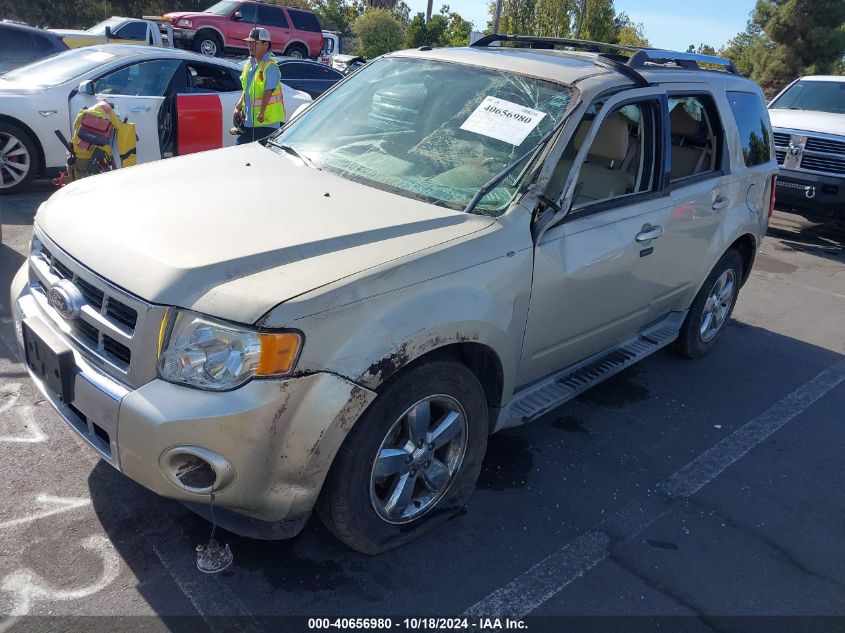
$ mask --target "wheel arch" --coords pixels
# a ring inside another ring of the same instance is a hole
[[[757,241],[753,235],[749,233],[745,233],[734,241],[727,250],[737,250],[742,259],[743,267],[743,273],[740,286],[744,285],[750,275],[751,270],[756,256],[757,246]]]
[[[21,129],[28,134],[35,147],[37,154],[37,158],[39,162],[36,175],[41,175],[45,173],[46,165],[46,159],[43,147],[40,140],[31,127],[22,121],[11,116],[0,113],[0,121],[13,125]]]
[[[214,33],[218,39],[222,48],[226,48],[226,39],[224,35],[217,27],[209,25],[205,25],[198,28],[195,36],[194,37],[195,41],[204,31],[210,31]]]

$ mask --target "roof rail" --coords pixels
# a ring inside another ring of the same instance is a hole
[[[552,49],[557,45],[598,53],[596,63],[615,70],[632,80],[636,85],[644,87],[649,85],[648,81],[635,70],[622,61],[623,57],[619,55],[609,55],[601,53],[601,49],[617,52],[632,53],[643,49],[638,47],[610,44],[586,40],[503,34],[491,34],[481,38],[470,45],[472,47],[487,47],[496,42],[508,41],[528,44],[535,49]]]
[[[684,69],[701,70],[699,63],[705,63],[725,67],[726,71],[735,74],[740,74],[731,60],[720,57],[690,53],[685,53],[651,48],[617,44],[611,44],[588,40],[504,34],[489,34],[469,45],[473,47],[486,47],[497,42],[511,42],[527,44],[536,49],[552,49],[557,45],[599,54],[599,60],[621,72],[638,83],[647,85],[647,82],[636,70],[657,67],[661,64],[672,63]]]
[[[699,63],[705,63],[725,67],[726,71],[736,75],[740,74],[731,60],[721,57],[691,53],[686,53],[655,49],[640,49],[633,53],[628,62],[628,66],[637,69],[648,68],[647,63],[660,64],[669,62],[686,69],[701,70]]]

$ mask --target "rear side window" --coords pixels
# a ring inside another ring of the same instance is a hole
[[[321,26],[315,14],[313,13],[289,8],[288,11],[295,29],[322,33]]]
[[[669,123],[671,139],[671,181],[675,182],[688,178],[715,172],[720,169],[719,161],[723,139],[722,129],[714,102],[709,95],[690,95],[670,94],[669,99]]]
[[[59,48],[47,37],[39,35],[34,35],[32,36],[36,51],[42,52],[51,52]]]
[[[15,29],[0,29],[0,51],[7,52],[24,52],[29,53],[32,49],[32,43],[29,34],[23,31]]]
[[[746,166],[750,167],[768,162],[772,157],[772,142],[771,129],[766,109],[759,95],[754,93],[734,91],[727,91],[727,97],[737,125],[743,150],[743,155]]]
[[[266,26],[287,28],[288,24],[282,9],[271,7],[258,5],[258,19],[259,23]]]
[[[147,25],[142,22],[130,22],[119,29],[114,33],[115,37],[119,39],[138,41],[144,41],[147,36]]]

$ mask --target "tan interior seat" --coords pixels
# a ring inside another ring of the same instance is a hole
[[[579,188],[575,203],[577,204],[625,195],[632,183],[630,175],[622,171],[621,167],[627,153],[629,138],[627,118],[620,113],[614,113],[603,122],[596,135],[587,157],[587,161],[581,167],[578,184]],[[574,141],[576,150],[579,150],[587,134],[587,129],[583,125],[576,133]]]
[[[670,129],[672,138],[671,159],[671,180],[675,180],[693,175],[702,170],[706,149],[692,145],[699,133],[700,124],[689,115],[680,103],[670,112]]]

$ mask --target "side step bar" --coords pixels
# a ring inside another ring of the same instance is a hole
[[[673,312],[642,330],[634,337],[611,349],[598,354],[529,385],[516,393],[510,403],[502,409],[496,426],[496,430],[527,424],[579,395],[591,387],[618,373],[644,358],[675,341],[686,316],[686,312]]]

